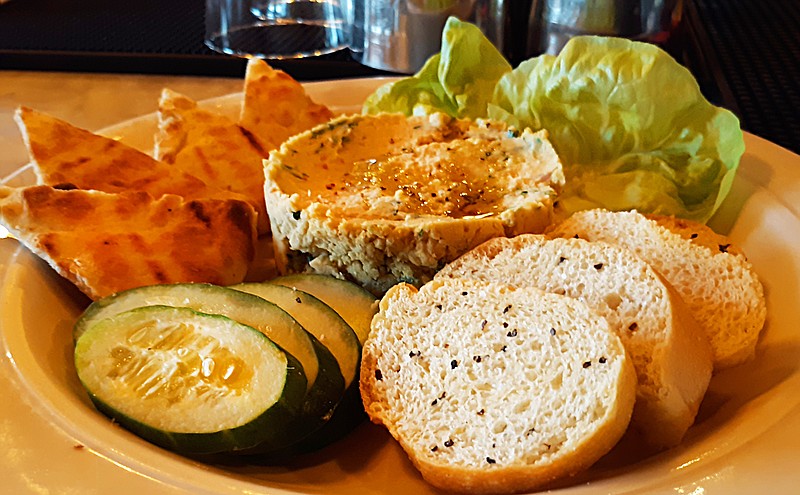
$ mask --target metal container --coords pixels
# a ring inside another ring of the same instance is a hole
[[[504,55],[512,61],[524,54],[526,22],[531,0],[354,0],[354,17],[351,49],[356,60],[367,66],[400,73],[412,73],[418,71],[430,56],[440,51],[442,30],[449,16],[453,16],[476,24]]]
[[[533,0],[530,12],[529,19],[527,51],[531,55],[543,53],[557,54],[570,38],[577,35],[593,35],[616,36],[656,43],[664,43],[681,20],[683,9],[683,0]]]

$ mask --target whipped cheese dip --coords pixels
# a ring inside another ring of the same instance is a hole
[[[517,130],[497,121],[454,119],[443,114],[409,117],[398,114],[343,116],[289,139],[265,161],[265,193],[275,246],[277,267],[282,272],[314,271],[350,278],[378,295],[400,280],[418,285],[429,280],[441,266],[484,241],[497,236],[511,236],[526,232],[541,232],[552,220],[554,199],[565,181],[561,164],[544,131]]]

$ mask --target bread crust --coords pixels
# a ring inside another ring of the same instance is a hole
[[[753,268],[740,248],[725,236],[716,233],[707,226],[690,220],[661,216],[646,216],[636,212],[615,212],[599,209],[579,212],[549,230],[549,235],[564,237],[579,236],[586,239],[609,242],[628,248],[652,266],[667,279],[679,294],[709,339],[712,350],[715,370],[721,370],[742,364],[754,357],[760,333],[764,326],[767,312],[763,286]]]

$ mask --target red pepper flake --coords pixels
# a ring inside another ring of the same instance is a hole
[[[382,381],[383,378],[382,373],[380,369],[376,369],[375,372],[375,379],[378,381]]]
[[[451,439],[449,439],[444,442],[444,446],[450,448],[448,447],[452,447],[454,445],[454,441]]]
[[[638,328],[638,324],[637,322],[633,322],[628,326],[629,331],[633,332],[637,330]]]
[[[496,462],[496,460],[490,457],[486,457],[486,462],[489,464],[495,464]]]

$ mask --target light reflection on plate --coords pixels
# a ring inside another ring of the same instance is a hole
[[[623,493],[750,494],[765,482],[771,493],[792,493],[800,479],[795,451],[800,442],[800,312],[797,302],[800,298],[800,202],[800,158],[761,139],[746,134],[747,151],[733,193],[711,225],[727,232],[748,254],[767,289],[769,318],[755,361],[715,376],[696,423],[681,446],[642,460],[624,443],[585,474],[554,490],[566,494]],[[360,493],[433,493],[383,430],[367,423],[343,441],[315,455],[293,461],[284,466],[262,466],[240,462],[198,462],[163,451],[118,428],[92,408],[76,378],[71,359],[71,325],[87,300],[25,249],[8,249],[6,243],[0,253],[0,324],[4,348],[25,397],[49,423],[116,467],[120,481],[133,472],[143,476],[149,493]],[[345,111],[357,111],[359,101],[382,81],[355,80],[307,84],[311,97]],[[106,129],[104,133],[149,151],[157,119],[150,115]],[[233,116],[237,115],[240,95],[231,95],[202,103]],[[114,482],[85,476],[73,486],[85,491]],[[28,168],[8,180],[13,186],[32,182],[34,174]],[[36,452],[38,462],[66,462],[59,454],[42,451]],[[117,493],[137,493],[122,484]]]

